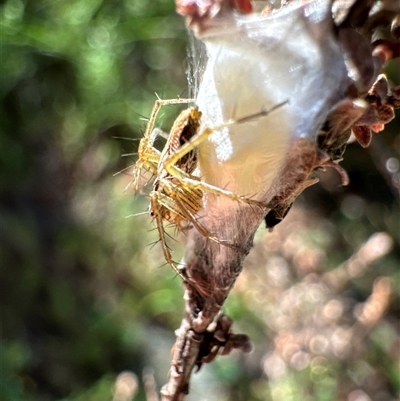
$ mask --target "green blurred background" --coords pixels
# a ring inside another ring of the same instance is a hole
[[[158,238],[148,215],[129,217],[147,209],[147,197],[135,197],[129,187],[137,143],[127,139],[140,138],[156,96],[171,98],[187,94],[185,68],[187,37],[183,20],[174,13],[174,0],[10,0],[1,2],[1,204],[1,351],[0,395],[3,400],[138,401],[151,398],[151,391],[166,382],[174,336],[183,313],[182,286],[170,267],[165,266],[160,246],[148,246]],[[350,173],[351,185],[338,189],[339,177],[330,171],[320,176],[322,183],[306,191],[288,217],[272,234],[260,229],[256,246],[246,263],[245,270],[226,305],[226,312],[235,319],[234,329],[251,334],[255,347],[254,353],[244,356],[237,353],[218,359],[194,377],[190,400],[249,400],[394,401],[400,392],[399,365],[399,268],[400,264],[399,199],[400,118],[396,119],[365,151],[355,144],[349,145],[343,165]],[[167,130],[178,110],[167,106],[157,125]],[[400,85],[399,63],[389,65],[390,79]],[[177,261],[183,246],[172,243]]]

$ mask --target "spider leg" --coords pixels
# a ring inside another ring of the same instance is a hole
[[[139,192],[140,180],[142,175],[143,169],[150,171],[155,176],[157,172],[157,168],[160,156],[160,152],[154,148],[149,148],[144,152],[139,153],[139,158],[136,162],[134,169],[134,175],[132,180],[135,193]]]
[[[136,163],[133,181],[135,193],[139,191],[139,187],[141,172],[142,168],[146,168],[156,175],[161,153],[154,147],[154,143],[158,136],[164,136],[164,133],[160,130],[154,128],[157,116],[162,106],[166,105],[175,104],[191,103],[194,99],[177,99],[169,99],[165,100],[159,99],[156,100],[150,115],[144,134],[140,141],[138,151],[138,160]]]
[[[265,117],[273,111],[280,108],[288,103],[288,100],[278,104],[267,110],[263,109],[256,113],[239,118],[230,120],[225,123],[219,125],[214,127],[208,127],[199,132],[195,135],[187,142],[183,145],[172,155],[164,161],[164,166],[170,174],[174,174],[168,170],[171,166],[176,164],[180,159],[188,153],[196,148],[203,142],[209,138],[214,132],[232,126],[236,124],[240,124],[248,122],[261,117]]]
[[[201,234],[205,237],[219,244],[226,246],[231,247],[236,249],[237,248],[235,244],[231,243],[227,240],[222,240],[217,237],[203,225],[199,223],[197,217],[188,209],[180,198],[176,196],[175,202],[179,207],[180,213],[184,216],[186,220],[190,221],[197,230]],[[188,201],[185,197],[183,201]]]
[[[163,203],[159,199],[160,193],[156,191],[152,191],[150,195],[150,200],[151,208],[153,212],[157,227],[165,259],[172,267],[179,276],[185,281],[187,281],[187,279],[182,273],[179,269],[176,263],[173,259],[169,248],[167,244],[166,239],[163,223],[163,216],[161,215],[159,205]]]
[[[219,244],[237,249],[237,246],[227,240],[221,240],[199,222],[195,213],[201,209],[202,191],[193,191],[193,188],[188,189],[185,185],[184,179],[173,182],[167,179],[163,179],[159,181],[164,193],[160,192],[157,192],[157,202],[177,215],[181,220],[190,221],[197,230],[205,237]],[[175,226],[180,229],[178,221],[174,221]],[[186,178],[191,177],[182,171],[182,173]],[[160,213],[162,218],[166,218]]]
[[[151,135],[154,129],[154,127],[157,115],[161,108],[162,107],[166,105],[177,104],[182,104],[186,103],[187,104],[191,103],[195,100],[193,99],[182,99],[179,98],[175,99],[164,99],[166,100],[158,99],[156,100],[149,118],[149,121],[146,127],[146,129],[143,138],[150,138]]]
[[[263,208],[269,208],[267,204],[263,202],[248,198],[248,197],[235,194],[235,193],[218,187],[207,183],[202,181],[197,180],[187,175],[181,170],[174,165],[169,165],[167,170],[171,175],[182,181],[185,185],[189,186],[193,190],[198,190],[219,196],[223,196],[237,202],[243,203],[256,206]]]

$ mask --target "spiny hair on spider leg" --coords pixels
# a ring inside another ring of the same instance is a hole
[[[164,230],[164,234],[170,238],[172,240],[176,242],[179,242],[176,239],[171,236],[168,232]],[[158,227],[156,227],[158,226],[154,227],[148,230],[148,232],[158,231]],[[159,238],[157,242],[161,242],[161,238],[160,240]],[[148,213],[147,211],[146,213]]]
[[[181,229],[180,229],[175,226],[174,233],[175,237],[176,236],[179,234],[181,234],[185,236],[186,238],[187,236],[187,235],[186,231],[192,227],[194,226],[183,227],[185,228]]]
[[[126,186],[124,189],[124,193],[129,189],[134,182],[133,178]],[[136,197],[136,194],[135,195]]]
[[[176,97],[177,100],[182,99],[183,99],[183,94],[187,92],[187,89],[184,89],[181,93],[181,94]],[[156,91],[155,94],[155,95],[159,101],[163,101],[161,100],[165,98],[164,97],[160,97]]]
[[[113,174],[113,178],[114,177],[122,173],[123,173],[128,170],[132,168],[135,168],[135,165],[130,165],[126,167]]]
[[[158,227],[154,227],[150,229],[148,229],[148,233],[149,231],[150,233],[157,230],[158,232]]]
[[[178,242],[175,238],[171,236],[168,232],[164,230],[164,234],[170,238],[172,240],[176,242]]]
[[[246,206],[248,206],[252,211],[254,215],[256,213],[254,208],[252,208],[256,206],[252,204],[246,204]],[[240,204],[243,202],[238,202],[240,206]]]
[[[181,274],[175,271],[175,269],[173,269],[175,273],[175,275],[173,279],[175,280],[178,277],[182,279],[187,282],[191,282],[184,276],[183,277],[183,273]],[[174,263],[176,263],[175,261]]]
[[[169,229],[170,228],[176,227],[176,225],[172,223],[168,222],[169,223],[164,226]]]
[[[148,214],[148,213],[147,209],[146,211],[133,214],[125,216],[125,218],[137,217],[143,215]]]
[[[140,195],[145,197],[149,197],[149,194],[143,193],[141,190],[146,187],[151,179],[150,180],[146,182],[146,184],[142,186],[139,190],[134,192],[134,198],[136,198],[140,193]],[[124,189],[124,193],[125,192],[132,186],[135,181],[133,180],[131,180]]]
[[[135,141],[139,141],[143,138],[136,138],[122,137],[114,136],[111,138],[115,139],[119,139],[128,141],[132,141],[137,142]]]
[[[160,97],[157,92],[154,92],[154,93],[157,98],[157,99],[161,101],[163,98],[164,97]]]
[[[186,94],[188,92],[187,88],[186,88],[182,90],[181,94],[177,96],[177,99],[185,98],[187,97],[183,95]]]
[[[159,269],[171,264],[167,263],[169,262],[164,262],[164,263],[158,266],[157,269]],[[178,275],[177,272],[176,274]]]
[[[125,157],[136,156],[138,155],[138,152],[135,152],[131,153],[127,153],[121,154],[121,157]]]
[[[239,124],[249,122],[255,119],[268,116],[270,113],[286,105],[290,105],[290,100],[288,99],[275,105],[269,108],[262,108],[260,111],[249,114],[239,118],[233,118],[228,121],[228,124]],[[235,108],[234,110],[234,114],[236,112]]]
[[[162,241],[159,239],[157,240],[156,240],[146,245],[151,249],[153,249],[155,245],[156,245]]]
[[[148,170],[146,170],[147,173],[151,173],[151,175],[149,179],[148,178],[146,182],[143,186],[142,184],[142,188],[146,187],[150,182],[151,181],[155,178],[155,174]],[[140,179],[144,179],[146,178],[144,174],[144,173],[141,172],[139,177]]]
[[[166,224],[165,227],[167,229],[172,229],[174,230],[174,234],[173,235],[177,236],[179,234],[184,232],[186,228],[187,227],[179,228],[176,224],[172,223],[168,223],[170,224]],[[164,232],[171,237],[165,230]],[[176,241],[177,241],[174,237],[173,239]]]
[[[157,244],[160,242],[162,242],[160,238],[159,240],[154,243],[148,244],[150,245],[150,249],[151,249]],[[166,243],[164,244],[170,253],[173,253],[173,251],[171,247]]]
[[[173,278],[174,280],[178,277],[185,282],[191,282],[187,279],[188,278],[184,276],[183,273],[177,272],[175,268],[173,268],[174,273],[175,271],[175,276]],[[165,263],[165,264],[160,266],[160,268],[168,264],[169,263]],[[177,262],[173,261],[172,261],[176,266],[177,264]]]
[[[259,196],[260,192],[253,192],[255,193],[248,195],[250,196],[245,196],[249,199],[255,198],[258,194]]]
[[[155,176],[153,173],[152,175],[146,182],[143,186],[143,188],[147,187],[152,180],[153,180]],[[150,197],[149,196],[148,193],[146,196]]]
[[[187,223],[187,227],[186,225],[183,229],[179,229],[177,228],[178,231],[184,233],[185,235],[185,232],[194,228],[195,230],[195,226],[191,220],[188,220]],[[201,224],[200,221],[206,217],[205,215],[196,214],[195,219],[197,223],[198,221],[200,225]]]
[[[139,119],[145,121],[149,121],[149,117],[147,117],[144,115],[140,113],[135,111],[134,114],[140,117],[139,118]]]
[[[147,187],[151,181],[155,178],[155,174],[148,170],[145,171],[152,174],[151,175],[149,179],[142,185],[140,189]],[[132,180],[127,186],[125,189],[125,191],[133,184],[134,180]],[[141,171],[139,177],[141,179],[142,179],[146,178],[142,172],[143,171]],[[149,194],[144,194],[139,191],[136,191],[138,192],[134,194],[140,193],[144,196],[149,197]],[[145,169],[146,168],[142,167],[141,170],[143,169]],[[137,166],[133,166],[134,168]]]
[[[166,262],[158,266],[159,269],[164,267],[167,266],[171,266],[169,262]],[[178,273],[175,269],[174,267],[173,270],[175,273],[175,277],[179,277],[184,278],[183,276]],[[179,263],[173,260],[171,261],[176,265],[180,264]]]

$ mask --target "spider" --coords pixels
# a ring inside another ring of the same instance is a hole
[[[158,135],[165,136],[160,131],[154,128],[156,117],[162,106],[172,104],[193,103],[192,99],[176,99],[164,100],[158,99],[153,108],[144,135],[139,144],[138,153],[138,159],[135,166],[134,184],[136,192],[138,190],[142,169],[148,169],[155,177],[150,197],[149,213],[156,223],[165,259],[182,278],[186,279],[172,258],[171,253],[167,244],[164,226],[165,221],[171,223],[179,230],[184,229],[184,224],[189,222],[205,237],[220,244],[235,247],[235,245],[226,240],[219,239],[198,221],[196,215],[201,210],[203,196],[205,192],[250,205],[266,208],[266,204],[206,183],[193,174],[197,167],[198,155],[197,147],[204,141],[216,130],[238,123],[242,123],[257,117],[264,116],[284,103],[278,105],[269,110],[262,110],[257,113],[238,119],[229,121],[218,127],[200,129],[201,113],[196,106],[192,106],[182,111],[175,121],[168,136],[166,144],[161,152],[154,147],[154,143]]]

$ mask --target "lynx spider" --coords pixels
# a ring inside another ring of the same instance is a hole
[[[173,260],[171,253],[166,241],[166,235],[163,224],[165,220],[171,223],[181,230],[183,222],[189,222],[204,236],[211,240],[224,245],[234,247],[235,245],[225,240],[219,239],[198,222],[196,215],[202,208],[202,198],[204,192],[229,198],[234,201],[265,208],[266,204],[248,198],[209,184],[192,175],[197,166],[197,147],[215,131],[227,126],[248,121],[254,118],[267,115],[282,104],[276,106],[269,110],[263,110],[257,113],[238,119],[229,121],[223,125],[199,131],[200,127],[201,113],[196,106],[192,106],[182,111],[175,121],[169,134],[162,153],[153,146],[157,137],[164,134],[154,128],[157,115],[163,105],[193,103],[192,99],[180,99],[156,100],[143,136],[139,144],[138,159],[135,166],[134,185],[136,191],[138,190],[142,169],[148,170],[156,177],[150,195],[150,203],[149,212],[156,222],[159,235],[165,259],[182,278],[182,274]]]

